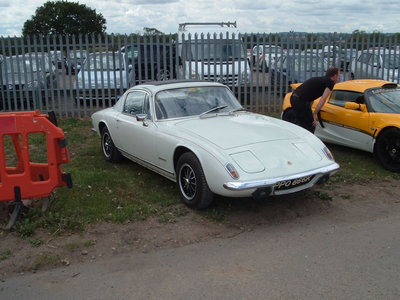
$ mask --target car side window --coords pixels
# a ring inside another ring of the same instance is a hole
[[[346,91],[336,90],[332,92],[329,100],[328,103],[337,106],[344,107],[345,103],[348,102],[354,102],[358,103],[362,100],[359,99],[362,99],[363,95],[362,93],[353,92],[351,91]]]
[[[361,54],[358,60],[359,62],[364,63],[368,63],[370,55],[369,53],[365,53]]]
[[[150,113],[149,98],[147,94],[147,93],[139,91],[133,91],[127,95],[124,103],[123,112],[129,114],[133,115],[142,114],[147,114],[150,118]]]
[[[375,54],[373,54],[372,56],[371,54],[368,64],[372,66],[376,66],[379,67],[380,65],[380,63],[379,56]]]

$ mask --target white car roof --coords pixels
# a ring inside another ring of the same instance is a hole
[[[187,80],[168,80],[166,81],[159,81],[149,82],[137,85],[131,88],[130,87],[130,91],[140,89],[145,89],[151,91],[152,93],[156,93],[163,90],[190,87],[216,86],[223,87],[228,87],[218,82],[201,81]]]

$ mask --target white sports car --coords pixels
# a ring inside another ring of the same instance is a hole
[[[296,125],[274,118],[245,111],[230,90],[224,85],[212,82],[192,81],[164,81],[138,85],[126,91],[114,106],[94,113],[92,119],[94,128],[101,137],[101,145],[103,156],[107,161],[116,162],[124,156],[156,172],[177,183],[183,202],[191,208],[200,209],[205,208],[211,204],[214,194],[230,197],[247,197],[252,196],[258,198],[295,192],[311,187],[316,183],[326,181],[339,167],[329,150],[317,137]]]

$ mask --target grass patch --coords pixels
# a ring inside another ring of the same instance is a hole
[[[91,129],[92,125],[90,119],[59,119],[59,126],[63,129],[68,141],[68,150],[72,160],[67,164],[62,165],[62,171],[71,173],[74,185],[73,189],[63,188],[57,188],[55,192],[56,199],[47,213],[42,213],[39,207],[31,209],[18,221],[16,229],[20,236],[29,237],[40,227],[57,233],[82,231],[87,224],[100,221],[108,221],[120,223],[127,221],[133,221],[144,220],[150,217],[157,217],[163,222],[173,222],[180,216],[187,213],[186,206],[182,208],[175,184],[164,178],[153,173],[142,167],[127,160],[119,164],[108,163],[103,159],[100,148],[100,138]],[[35,149],[34,141],[41,142],[40,137],[31,140]]]
[[[150,217],[157,217],[160,222],[167,223],[175,222],[181,217],[189,213],[190,209],[181,204],[177,187],[174,183],[126,159],[117,165],[104,161],[100,148],[100,138],[91,129],[91,121],[87,119],[59,119],[59,126],[63,129],[68,141],[68,148],[71,158],[71,162],[62,166],[63,171],[71,173],[74,185],[73,189],[63,188],[58,188],[55,192],[56,199],[46,213],[42,213],[40,207],[30,209],[17,224],[16,228],[18,233],[24,237],[29,237],[39,228],[43,228],[58,234],[65,232],[77,232],[83,230],[87,224],[96,222],[107,221],[119,223],[144,220]],[[338,184],[349,184],[371,180],[384,180],[388,178],[400,179],[399,174],[386,171],[370,153],[328,144],[341,168],[322,188],[330,189]],[[257,211],[261,202],[232,199],[217,200],[213,206],[206,210],[196,213],[208,219],[218,222],[224,221],[228,215],[237,210],[246,210]],[[32,240],[31,244],[34,248],[40,245],[41,241]],[[41,141],[42,136],[34,136],[33,143]],[[325,194],[321,192],[317,197],[327,200]]]
[[[388,171],[382,166],[372,153],[331,144],[327,144],[327,146],[332,152],[341,169],[327,182],[331,184],[338,183],[347,183],[349,184],[363,182],[371,180],[384,180],[389,178],[396,179],[400,179],[400,174]]]
[[[97,243],[97,241],[95,240],[89,240],[87,241],[83,244],[85,248],[86,247],[92,247],[96,245]]]
[[[56,254],[55,254],[48,252],[44,252],[35,257],[34,261],[32,264],[30,269],[35,271],[38,270],[43,267],[50,266],[56,266],[61,264],[61,260],[59,256]]]
[[[7,250],[1,251],[0,254],[0,261],[5,260],[11,257],[12,255],[12,251],[8,249]]]
[[[33,238],[32,238],[28,239],[28,240],[32,247],[36,247],[34,248],[41,246],[43,243],[43,241],[39,239]]]
[[[67,243],[64,247],[67,251],[72,252],[73,252],[81,247],[81,243],[77,241],[75,241]]]

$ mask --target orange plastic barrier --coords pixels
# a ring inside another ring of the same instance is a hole
[[[61,172],[61,164],[69,162],[69,156],[67,150],[67,143],[62,129],[57,126],[57,122],[54,114],[41,114],[39,110],[26,112],[0,113],[0,201],[12,201],[18,198],[26,199],[40,197],[46,197],[57,187],[65,186],[72,187],[72,182],[70,174]],[[29,135],[38,133],[45,137],[45,148],[47,152],[47,162],[32,162],[30,158],[30,154],[35,151],[35,145],[29,145]],[[7,163],[13,165],[7,167]]]

